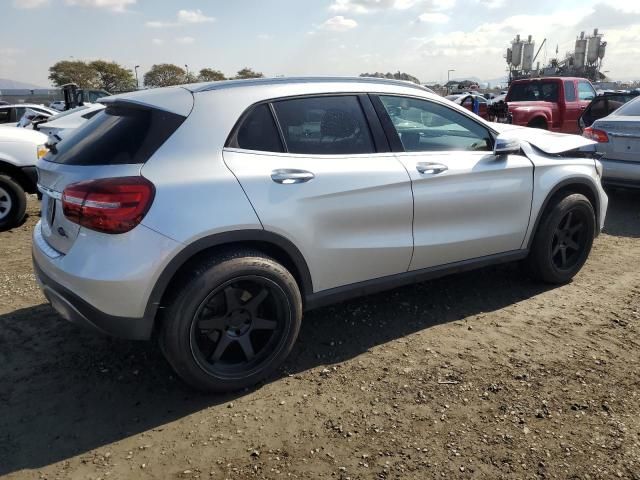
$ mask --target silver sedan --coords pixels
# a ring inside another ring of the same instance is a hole
[[[607,185],[640,188],[640,96],[619,108],[607,117],[595,121],[590,128],[585,129],[583,136],[598,141],[597,150],[605,155],[601,160],[604,167],[603,182]]]

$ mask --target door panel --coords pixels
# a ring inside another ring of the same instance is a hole
[[[532,194],[532,163],[525,157],[513,155],[497,157],[488,152],[459,152],[403,153],[397,155],[409,172],[412,179],[415,204],[414,235],[415,248],[410,270],[415,270],[520,249],[528,227]],[[438,168],[420,173],[426,163],[441,165],[447,169]]]
[[[414,199],[414,250],[410,270],[426,268],[520,249],[527,230],[531,207],[533,183],[533,166],[528,158],[517,155],[493,156],[493,137],[485,125],[473,118],[451,107],[429,100],[395,96],[380,96],[373,101],[395,146],[394,135],[399,139],[403,151],[396,154],[411,176]]]
[[[314,292],[406,271],[410,262],[413,244],[412,233],[413,202],[409,178],[405,169],[393,154],[337,155],[301,155],[254,152],[236,149],[224,149],[224,161],[239,180],[265,229],[283,235],[298,247],[308,263],[314,287]]]

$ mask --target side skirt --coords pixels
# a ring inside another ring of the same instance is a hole
[[[526,258],[529,252],[528,250],[516,250],[447,264],[418,270],[410,271],[325,290],[307,295],[305,303],[305,310],[309,310],[355,298],[416,283],[433,279],[456,273],[472,270],[492,265],[517,261]]]

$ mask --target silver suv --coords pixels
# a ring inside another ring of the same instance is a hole
[[[47,299],[64,318],[113,335],[133,339],[157,339],[170,364],[185,381],[198,388],[213,391],[235,390],[255,383],[270,375],[287,357],[299,332],[303,310],[455,272],[507,261],[523,260],[534,277],[553,283],[568,282],[581,268],[604,221],[608,201],[600,182],[601,165],[581,149],[594,143],[584,138],[490,123],[417,85],[380,79],[310,78],[220,82],[138,92],[104,99],[107,108],[56,146],[37,166],[42,200],[42,217],[33,234],[34,268]]]

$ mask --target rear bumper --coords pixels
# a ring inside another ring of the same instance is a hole
[[[55,309],[66,319],[72,322],[85,325],[109,335],[130,339],[149,339],[152,333],[156,308],[150,308],[150,295],[159,275],[179,244],[141,225],[123,235],[109,235],[88,231],[81,231],[68,252],[64,254],[52,248],[42,235],[41,221],[37,223],[33,231],[32,252],[34,269],[45,295]]]
[[[132,318],[113,316],[105,313],[95,308],[67,289],[53,280],[42,271],[34,256],[33,260],[34,272],[43,293],[51,305],[63,318],[72,323],[86,327],[110,336],[134,340],[145,340],[150,338],[153,326],[153,318]]]
[[[640,188],[640,158],[638,162],[636,162],[603,158],[599,160],[603,166],[603,177],[602,181],[605,185]]]

